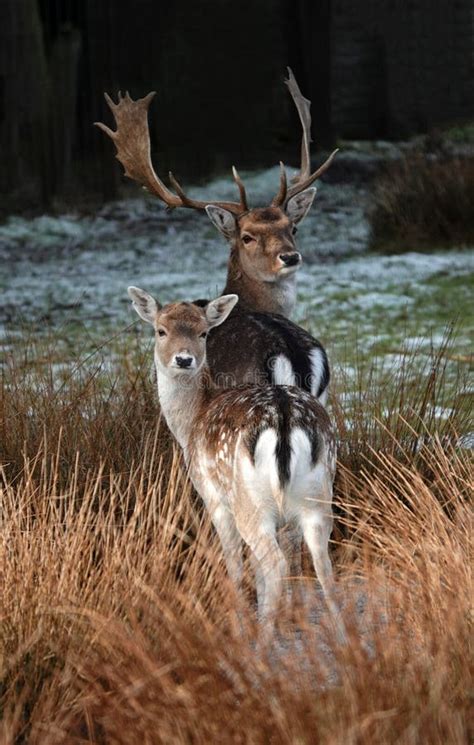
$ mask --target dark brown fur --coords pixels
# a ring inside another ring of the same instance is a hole
[[[280,355],[285,355],[290,361],[297,377],[298,386],[310,392],[312,388],[311,369],[309,362],[309,353],[313,350],[320,350],[324,363],[324,371],[315,395],[319,396],[328,387],[330,376],[326,354],[320,342],[303,329],[284,317],[276,314],[252,312],[242,308],[239,302],[225,323],[211,330],[207,342],[207,360],[214,380],[219,387],[228,387],[250,383],[261,384],[272,384],[271,360]],[[208,301],[196,301],[197,305],[204,306]]]

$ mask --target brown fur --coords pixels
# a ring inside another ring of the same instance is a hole
[[[238,219],[238,223],[241,230],[250,230],[254,227],[260,224],[265,228],[268,228],[268,223],[280,222],[282,226],[285,224],[290,227],[291,223],[286,213],[281,208],[268,206],[263,208],[255,208],[245,213]]]
[[[175,354],[185,350],[197,358],[204,352],[206,341],[200,335],[207,332],[208,325],[202,310],[192,303],[174,303],[161,308],[157,314],[154,325],[156,333],[156,344],[163,359],[168,363]],[[158,334],[159,330],[166,331],[166,336],[160,338]],[[179,347],[175,346],[177,337],[180,343]]]
[[[165,306],[161,309],[159,317],[161,324],[172,323],[177,322],[181,324],[189,324],[191,325],[202,322],[203,318],[203,314],[194,303],[173,303]]]
[[[251,450],[250,442],[262,428],[279,427],[278,414],[282,395],[288,399],[288,426],[298,426],[309,432],[320,432],[326,441],[332,439],[330,420],[326,411],[314,397],[305,391],[291,386],[286,386],[275,388],[271,386],[243,385],[223,391],[213,382],[206,360],[206,341],[201,335],[209,329],[205,308],[189,303],[174,303],[157,310],[155,331],[166,330],[167,337],[156,336],[156,351],[163,364],[167,365],[170,358],[186,344],[196,359],[199,380],[198,393],[194,395],[192,410],[185,411],[188,427],[193,419],[189,441],[190,449],[205,450],[211,456],[219,450],[221,437],[233,438],[235,447],[237,438],[232,435],[238,432],[244,435],[244,445]],[[230,459],[235,454],[228,446]]]
[[[234,293],[239,295],[239,300],[242,307],[252,311],[280,313],[284,310],[275,297],[275,289],[272,282],[265,283],[257,280],[247,274],[242,268],[241,261],[238,255],[237,251],[232,250],[229,260],[227,280],[222,294],[227,294]]]
[[[280,254],[294,254],[296,249],[293,233],[293,224],[282,209],[274,207],[250,210],[238,220],[237,231],[232,244],[228,265],[228,274],[224,294],[233,293],[238,294],[241,306],[252,310],[287,314],[288,310],[287,303],[282,299],[279,285],[287,279],[288,271],[280,258]],[[255,240],[247,244],[242,239],[248,234]]]
[[[260,430],[272,427],[278,428],[277,393],[273,387],[260,387],[250,385],[223,391],[213,386],[207,366],[203,371],[203,380],[201,384],[203,392],[191,438],[191,450],[205,450],[209,457],[214,457],[220,449],[224,435],[228,444],[228,456],[230,463],[235,456],[235,447],[237,443],[236,432],[243,433],[243,444],[250,455],[252,441]],[[325,409],[309,394],[302,390],[281,385],[278,389],[286,391],[290,402],[290,426],[299,426],[309,432],[319,432],[330,445],[335,448],[334,437],[329,417]]]
[[[173,434],[183,450],[191,479],[206,505],[222,544],[228,572],[238,588],[242,573],[242,540],[246,543],[256,562],[258,613],[264,624],[265,633],[271,632],[287,570],[287,562],[277,540],[277,526],[296,522],[296,529],[304,535],[329,608],[337,623],[342,640],[344,633],[332,595],[332,570],[328,552],[328,542],[332,527],[332,491],[336,462],[335,440],[327,412],[312,395],[294,386],[264,386],[252,385],[220,391],[212,381],[206,362],[206,343],[201,332],[203,323],[210,330],[224,323],[238,299],[235,295],[223,296],[211,301],[205,308],[187,303],[161,309],[153,298],[138,288],[128,288],[138,314],[156,327],[155,358],[158,390],[162,412]],[[189,351],[193,354],[192,365],[182,366],[175,355]]]

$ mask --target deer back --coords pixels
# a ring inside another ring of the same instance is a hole
[[[252,312],[240,307],[240,302],[223,325],[209,331],[207,342],[207,360],[214,383],[221,388],[226,388],[248,384],[263,385],[294,385],[310,393],[325,402],[330,379],[330,371],[327,355],[321,343],[306,331],[281,315],[266,313]],[[203,308],[208,301],[200,300],[195,302]]]
[[[275,497],[295,492],[298,499],[298,485],[306,473],[311,473],[319,463],[327,469],[330,481],[335,475],[335,439],[327,412],[309,393],[293,386],[262,387],[249,385],[213,393],[203,404],[195,420],[189,449],[191,473],[199,490],[201,484],[213,483],[216,492],[225,495],[234,494],[234,499],[240,499],[239,494],[246,494],[246,485],[239,482],[246,470],[263,474],[270,486],[267,492]],[[262,495],[254,495],[258,501],[266,490],[262,482]]]

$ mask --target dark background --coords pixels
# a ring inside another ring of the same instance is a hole
[[[180,179],[189,182],[229,168],[232,163],[242,168],[273,164],[282,157],[296,162],[300,130],[290,99],[282,83],[288,64],[292,66],[304,94],[312,100],[314,145],[326,147],[339,138],[402,138],[440,126],[461,123],[474,115],[474,5],[472,0],[184,0],[0,0],[0,187],[2,211],[52,207],[59,200],[79,204],[91,196],[101,200],[116,197],[122,180],[111,142],[91,124],[97,119],[112,123],[102,93],[129,89],[134,99],[155,88],[159,94],[152,105],[150,123],[155,162],[161,175],[172,169]]]

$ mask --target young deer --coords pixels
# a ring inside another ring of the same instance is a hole
[[[203,308],[191,303],[175,303],[161,307],[149,294],[135,287],[129,287],[128,293],[139,316],[154,326],[156,342],[154,355],[161,408],[168,425],[183,451],[190,476],[208,511],[221,541],[229,575],[239,586],[242,571],[241,538],[248,545],[255,560],[259,617],[262,621],[271,620],[276,612],[287,568],[286,561],[277,541],[277,527],[292,520],[300,526],[312,556],[316,572],[331,611],[337,616],[337,609],[332,598],[332,571],[328,551],[328,542],[332,527],[332,488],[336,463],[335,439],[327,412],[310,394],[298,388],[289,386],[246,386],[223,390],[213,384],[206,361],[206,335],[225,321],[239,299],[236,295],[220,296]]]
[[[296,272],[301,264],[301,257],[295,246],[296,227],[311,207],[316,191],[312,184],[329,168],[336,151],[315,172],[311,173],[309,151],[311,118],[309,101],[303,97],[290,69],[287,83],[298,110],[303,129],[300,172],[293,185],[288,186],[285,170],[282,163],[278,192],[270,205],[259,209],[249,209],[244,185],[234,167],[233,175],[239,190],[239,203],[201,201],[189,198],[170,172],[170,181],[176,193],[169,190],[154,171],[150,155],[150,140],[147,117],[149,104],[155,94],[150,93],[142,99],[133,102],[128,93],[115,104],[106,93],[106,99],[118,126],[115,132],[102,123],[96,123],[115,142],[118,159],[125,168],[125,175],[141,184],[171,209],[179,207],[206,211],[213,222],[231,244],[225,293],[237,293],[240,299],[239,306],[230,318],[225,331],[218,328],[209,336],[208,358],[213,378],[221,385],[261,381],[274,384],[295,384],[311,392],[325,403],[329,379],[329,368],[326,355],[320,343],[309,334],[278,314],[290,315],[296,298]],[[235,344],[225,343],[229,335],[235,338]]]

